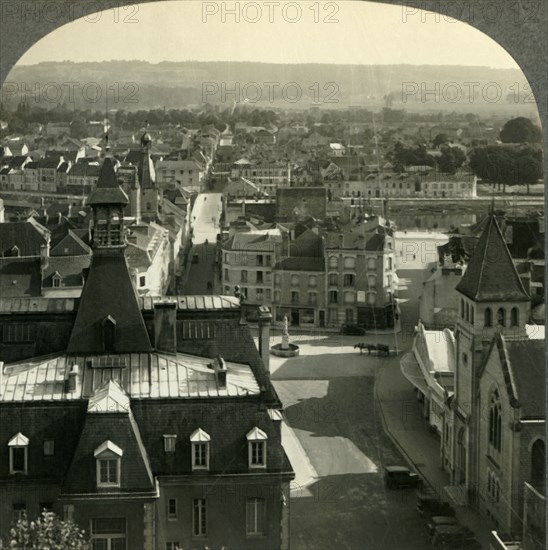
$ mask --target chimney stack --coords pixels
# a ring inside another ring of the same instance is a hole
[[[68,392],[72,393],[76,392],[77,388],[77,383],[79,371],[79,368],[77,364],[74,364],[71,369],[68,376]]]
[[[227,367],[225,362],[219,353],[214,360],[213,364],[216,380],[219,388],[223,388],[223,389],[227,387]]]
[[[177,305],[175,301],[171,301],[154,304],[154,321],[155,347],[157,351],[165,352],[173,354],[177,352],[176,323]]]
[[[270,374],[269,362],[270,354],[270,327],[272,320],[272,315],[269,308],[265,305],[259,307],[259,334],[258,343],[259,353],[262,359],[266,372]]]

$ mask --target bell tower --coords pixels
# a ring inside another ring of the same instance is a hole
[[[128,197],[117,182],[112,159],[107,155],[102,164],[96,188],[90,196],[89,203],[93,210],[92,247],[93,253],[91,265],[82,292],[75,321],[67,349],[67,353],[92,355],[100,354],[148,352],[152,350],[151,342],[142,316],[138,297],[129,274],[125,256],[126,242],[125,237],[123,211],[128,202]]]
[[[530,298],[526,293],[495,216],[492,211],[487,218],[481,235],[464,274],[456,288],[458,300],[458,316],[455,329],[456,351],[455,396],[453,402],[454,421],[453,434],[453,485],[465,485],[469,498],[475,499],[474,491],[477,486],[477,429],[480,411],[478,405],[479,377],[478,373],[490,344],[496,334],[501,332],[506,340],[527,339],[526,325],[530,317]]]
[[[140,139],[141,151],[141,155],[138,167],[138,171],[139,183],[141,191],[140,207],[141,213],[141,218],[147,221],[153,221],[157,219],[158,215],[160,198],[156,180],[154,165],[151,158],[152,138],[146,128]]]
[[[122,249],[126,246],[124,233],[123,212],[129,201],[128,197],[117,182],[111,157],[106,157],[101,168],[97,186],[90,196],[88,203],[92,208],[93,214],[92,246],[95,250],[110,249],[108,250]]]

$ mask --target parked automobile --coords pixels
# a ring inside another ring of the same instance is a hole
[[[422,479],[417,473],[411,472],[409,468],[402,466],[391,465],[385,467],[384,480],[386,487],[390,489],[409,488],[420,488],[422,485]]]
[[[454,510],[449,503],[440,500],[437,496],[433,494],[422,493],[417,496],[417,509],[420,515],[427,517],[434,516],[454,516],[455,514]]]
[[[431,517],[427,525],[428,531],[430,536],[433,537],[435,533],[436,528],[441,525],[459,525],[457,519],[453,516],[436,515]]]
[[[343,324],[341,327],[341,334],[358,336],[362,336],[366,334],[366,333],[365,329],[357,325],[349,324]]]
[[[480,543],[475,538],[473,534],[468,528],[457,525],[439,525],[434,528],[434,533],[432,537],[432,544],[436,547],[440,547],[455,550],[479,550],[482,548]]]

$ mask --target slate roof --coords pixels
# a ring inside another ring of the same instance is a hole
[[[528,301],[529,297],[524,288],[495,217],[491,215],[475,248],[467,268],[461,280],[455,289],[476,302],[495,301],[505,301],[509,302]]]
[[[117,181],[113,163],[111,157],[106,157],[101,167],[96,188],[91,194],[88,200],[88,204],[92,206],[100,204],[119,204],[124,206],[128,204],[129,200],[127,195],[120,187]]]
[[[89,255],[91,254],[91,247],[86,244],[70,227],[68,223],[64,223],[52,229],[50,245],[50,253],[52,256],[59,255],[68,255],[72,256]]]
[[[76,319],[67,350],[70,353],[103,353],[102,323],[110,315],[116,322],[116,351],[121,353],[126,352],[144,352],[151,351],[150,342],[139,307],[135,290],[130,277],[124,255],[118,251],[101,253],[95,250],[88,276],[83,289]]]
[[[6,450],[9,439],[19,431],[31,439],[28,449],[28,473],[24,477],[29,480],[37,479],[42,482],[46,478],[53,483],[60,482],[63,478],[73,456],[75,447],[79,437],[85,413],[85,407],[75,403],[71,405],[65,402],[63,407],[26,407],[24,414],[19,406],[3,406],[1,411],[2,417],[0,424],[0,445]],[[34,434],[39,434],[40,440],[52,438],[55,442],[55,456],[44,456],[42,445],[34,438]],[[9,460],[0,460],[0,478],[5,479],[9,476]]]
[[[20,256],[36,256],[40,255],[40,250],[41,246],[46,244],[46,239],[38,229],[35,224],[28,222],[14,222],[0,223],[0,256],[8,256],[13,246],[18,246]]]
[[[139,429],[131,410],[127,412],[121,412],[105,414],[98,414],[88,410],[73,458],[63,483],[62,494],[88,494],[99,493],[104,497],[111,493],[117,498],[124,493],[151,493],[155,495],[156,491],[155,484],[149,462],[147,453],[144,447]],[[97,487],[95,460],[94,452],[102,444],[109,440],[122,449],[120,476],[120,488],[101,489]]]
[[[379,226],[377,231],[360,232],[359,229],[352,231],[347,231],[327,234],[326,243],[326,248],[333,249],[338,249],[361,250],[383,252],[385,243],[385,235],[391,233],[390,229]],[[342,235],[342,244],[341,242]]]
[[[41,292],[40,279],[41,281],[40,262],[39,258],[15,258],[0,258],[0,294],[3,299],[15,297],[29,297],[40,296]]]
[[[42,273],[42,287],[53,288],[53,276],[56,272],[62,277],[62,287],[79,287],[83,285],[83,274],[85,269],[89,268],[91,261],[91,255],[85,256],[50,256],[47,263]]]
[[[58,156],[46,156],[45,158],[38,160],[38,168],[41,169],[57,169],[61,162],[61,158]]]
[[[501,334],[497,334],[494,343],[498,352],[505,378],[507,391],[513,402],[513,406],[519,408],[521,420],[528,419],[545,419],[545,382],[546,378],[545,339],[531,340],[518,340],[514,341],[506,340]]]

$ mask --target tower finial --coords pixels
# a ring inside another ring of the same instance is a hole
[[[110,148],[109,145],[109,139],[108,132],[109,128],[108,115],[108,94],[109,93],[105,94],[105,111],[104,126],[105,148],[105,157],[108,153]]]

